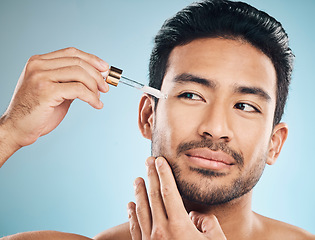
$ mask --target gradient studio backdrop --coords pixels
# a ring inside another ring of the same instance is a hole
[[[138,176],[146,177],[144,161],[150,154],[150,142],[142,138],[137,126],[137,109],[141,93],[122,85],[117,88],[111,87],[109,94],[103,94],[101,98],[104,103],[103,110],[95,110],[86,103],[76,100],[71,107],[67,116],[55,131],[15,153],[0,170],[0,237],[19,232],[37,230],[54,230],[77,233],[92,237],[103,230],[127,221],[126,204],[134,199],[132,182]],[[148,62],[154,36],[165,19],[193,1],[186,0],[132,1],[125,0],[105,1],[72,0],[68,1],[24,1],[0,0],[0,112],[3,113],[9,103],[19,76],[26,62],[30,56],[72,46],[97,55],[115,66],[122,68],[126,76],[147,84]],[[295,1],[266,0],[262,1],[248,0],[246,1],[276,17],[285,27],[291,38],[291,46],[297,56],[289,100],[284,119],[290,126],[289,138],[276,165],[266,167],[265,173],[254,191],[253,209],[261,214],[299,226],[315,233],[315,211],[314,174],[315,164],[312,147],[315,133],[314,98],[313,92],[315,87],[314,74],[314,16],[315,2],[311,0]]]

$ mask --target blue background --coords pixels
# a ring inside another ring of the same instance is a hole
[[[134,199],[132,182],[138,176],[146,177],[144,161],[150,154],[150,142],[142,137],[137,126],[137,109],[141,93],[122,85],[101,96],[104,106],[103,110],[96,110],[85,103],[76,99],[65,119],[52,133],[39,139],[35,144],[24,148],[14,154],[0,170],[0,237],[24,231],[49,229],[77,233],[92,237],[103,230],[121,223],[127,221],[126,204]],[[26,62],[30,56],[72,46],[97,55],[113,65],[124,69],[124,74],[146,84],[148,72],[148,62],[154,36],[166,18],[171,16],[191,2],[187,0],[131,1],[116,0],[92,1],[83,0],[55,1],[24,1],[0,0],[0,114],[4,112],[9,103],[19,76]],[[261,1],[249,0],[246,1],[276,17],[283,24],[291,39],[291,46],[296,56],[295,66],[289,99],[284,119],[290,126],[289,137],[281,155],[275,165],[266,167],[265,173],[254,191],[253,210],[261,214],[299,226],[315,233],[315,195],[314,191],[315,173],[315,161],[312,150],[315,132],[314,97],[315,84],[314,77],[314,45],[315,1],[311,0],[298,1],[294,0],[280,1],[269,0]]]

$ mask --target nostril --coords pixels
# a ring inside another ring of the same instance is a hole
[[[210,133],[206,132],[203,132],[203,137],[205,138],[209,137],[213,137]]]
[[[222,136],[220,139],[228,140],[230,138],[227,136]]]
[[[212,133],[207,132],[203,132],[202,137],[205,139],[210,138],[219,140],[228,141],[229,141],[230,137],[229,139],[229,136],[224,136],[218,137],[220,136],[216,137],[217,136],[210,134]]]

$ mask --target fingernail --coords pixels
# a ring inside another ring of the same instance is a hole
[[[161,158],[157,158],[156,161],[156,165],[158,168],[162,166],[164,160]]]
[[[100,72],[104,79],[106,79],[109,73],[109,70],[102,72]]]
[[[99,107],[102,108],[103,108],[103,102],[99,100]]]
[[[102,67],[103,68],[106,70],[110,69],[109,68],[108,62],[107,64],[104,60],[100,60],[100,64]]]
[[[104,90],[105,93],[109,91],[109,86],[105,81]]]
[[[99,86],[99,90],[105,93],[107,90],[106,82],[104,81],[100,83]]]

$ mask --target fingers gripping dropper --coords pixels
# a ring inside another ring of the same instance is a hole
[[[120,82],[131,87],[133,87],[142,91],[157,98],[162,98],[166,99],[167,98],[167,94],[163,94],[160,90],[147,86],[141,83],[135,81],[126,77],[122,76],[122,70],[115,67],[111,66],[107,78],[105,74],[101,73],[104,78],[106,77],[106,82],[114,86],[117,86],[119,82]]]

